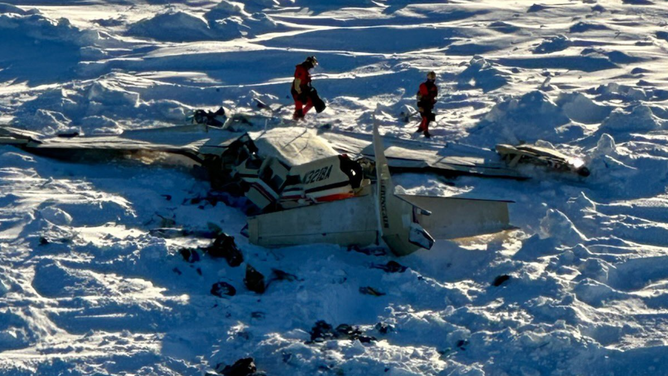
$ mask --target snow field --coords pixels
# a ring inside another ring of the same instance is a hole
[[[521,167],[531,181],[506,181],[407,174],[394,178],[403,190],[413,193],[511,199],[512,232],[458,241],[439,241],[433,250],[395,260],[408,268],[404,273],[388,273],[374,267],[395,259],[388,255],[368,255],[325,244],[268,250],[248,244],[240,234],[246,215],[238,208],[207,200],[209,183],[195,179],[184,168],[148,167],[134,162],[71,163],[34,156],[7,145],[0,149],[0,374],[198,375],[250,355],[268,375],[657,375],[668,369],[666,344],[668,276],[667,166],[666,1],[641,2],[602,0],[594,2],[386,1],[227,1],[126,3],[121,1],[47,2],[0,4],[0,44],[7,53],[0,57],[0,110],[13,126],[43,133],[117,134],[130,129],[181,124],[193,109],[224,106],[260,117],[268,114],[255,109],[253,97],[277,105],[290,103],[288,91],[294,66],[313,53],[321,63],[314,73],[314,84],[329,103],[328,110],[306,121],[306,128],[329,122],[334,129],[370,133],[372,114],[379,108],[383,134],[414,140],[415,117],[408,125],[397,117],[413,103],[417,86],[429,69],[437,71],[440,94],[432,142],[466,150],[467,145],[491,149],[497,143],[537,142],[584,159],[593,174],[585,179],[548,172],[534,166]],[[246,261],[270,279],[273,268],[295,275],[296,281],[273,281],[263,296],[243,287],[245,265],[235,268],[204,255],[195,264],[184,261],[178,250],[210,244],[205,236],[161,237],[151,230],[172,225],[202,232],[215,225],[235,237]],[[333,325],[356,325],[377,341],[337,340],[311,343],[309,331],[319,319]],[[210,294],[211,285],[222,280],[237,288],[236,296],[221,298]],[[266,126],[276,126],[293,111],[288,104]],[[386,295],[361,295],[362,287],[370,287]],[[496,277],[511,277],[496,287]]]

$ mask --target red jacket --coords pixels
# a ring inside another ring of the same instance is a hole
[[[300,85],[300,87],[302,91],[307,90],[310,85],[311,81],[311,76],[308,70],[302,65],[304,64],[300,64],[296,66],[296,69],[294,75],[295,79],[298,79],[297,78],[301,80]],[[293,91],[294,89],[294,80],[293,82]]]
[[[432,108],[436,102],[436,98],[438,95],[438,90],[436,85],[433,82],[427,81],[419,85],[418,100],[418,107],[425,107]]]

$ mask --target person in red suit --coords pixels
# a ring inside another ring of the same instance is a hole
[[[305,115],[314,105],[311,96],[311,76],[309,71],[317,66],[318,62],[315,56],[308,56],[304,62],[296,66],[291,91],[295,104],[295,111],[292,119],[298,120],[303,119]]]
[[[422,119],[417,132],[422,132],[426,138],[430,138],[431,136],[429,132],[429,124],[431,121],[435,121],[435,115],[432,111],[438,95],[438,89],[435,83],[436,74],[433,70],[427,74],[427,80],[420,85],[417,95],[418,104],[417,102],[418,110]]]

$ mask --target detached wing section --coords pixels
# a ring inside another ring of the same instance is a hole
[[[196,124],[183,126],[127,131],[120,135],[109,135],[78,137],[47,137],[37,133],[9,127],[0,128],[0,143],[7,144],[16,144],[31,152],[61,159],[80,157],[87,160],[104,159],[118,155],[143,152],[160,152],[187,156],[197,162],[201,159],[202,153],[220,154],[230,142],[238,138],[240,134]]]
[[[497,162],[498,157],[493,151],[467,145],[455,144],[442,145],[403,139],[388,136],[380,137],[386,147],[384,151],[391,172],[415,172],[422,173],[427,172],[450,176],[467,175],[497,178],[526,179],[527,177],[509,167],[504,163]],[[375,153],[371,135],[340,131],[329,131],[320,133],[321,137],[329,141],[334,149],[342,153],[374,159]]]

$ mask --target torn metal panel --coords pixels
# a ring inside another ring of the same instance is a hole
[[[417,211],[416,215],[419,223],[436,239],[453,239],[497,232],[513,228],[510,224],[508,205],[511,201],[488,200],[426,196],[397,195],[401,198],[420,208],[430,211],[429,216]]]
[[[504,144],[497,144],[496,149],[497,153],[502,157],[509,167],[515,167],[520,163],[528,163],[545,166],[557,171],[568,172],[574,172],[582,177],[586,177],[590,175],[590,171],[585,165],[583,160],[566,155],[556,150],[536,145],[528,144],[522,144],[515,146]]]
[[[370,194],[365,196],[352,198],[260,215],[248,218],[248,227],[249,239],[251,243],[267,247],[279,247],[318,243],[328,243],[346,246],[366,246],[377,242],[377,220],[375,214],[375,196]]]

